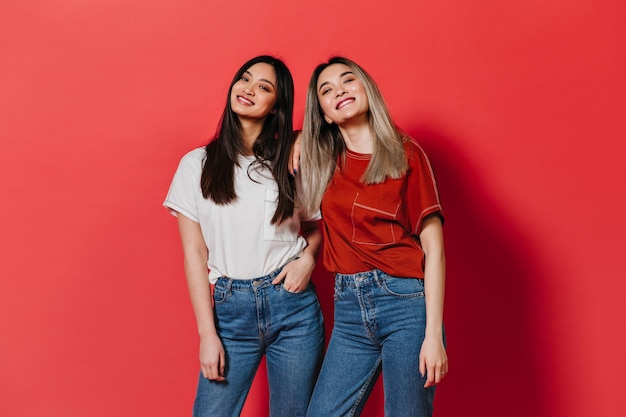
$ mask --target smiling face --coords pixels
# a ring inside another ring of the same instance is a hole
[[[262,120],[273,111],[277,98],[277,90],[276,73],[273,66],[269,64],[261,62],[253,65],[246,70],[239,79],[232,85],[230,96],[230,103],[233,112],[238,115],[240,119]]]
[[[335,123],[340,126],[350,123],[366,121],[369,109],[369,104],[368,97],[363,84],[346,64],[339,63],[329,65],[320,74],[317,81],[317,94],[320,106],[324,114],[324,119],[329,123]]]

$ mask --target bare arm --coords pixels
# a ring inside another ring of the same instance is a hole
[[[190,297],[197,324],[200,341],[200,348],[199,357],[201,365],[201,371],[205,378],[218,381],[224,381],[225,357],[224,350],[216,330],[207,269],[208,251],[204,241],[199,224],[178,213],[178,222],[184,257],[184,268]]]
[[[318,225],[319,221],[304,221],[302,224],[302,233],[308,243],[301,256],[297,259],[287,264],[280,273],[273,281],[272,284],[277,284],[284,280],[284,288],[291,292],[301,292],[307,288],[311,275],[315,267],[317,255],[321,244],[322,238],[321,232]]]
[[[443,342],[443,317],[445,286],[445,256],[442,225],[441,220],[437,215],[432,215],[424,219],[420,239],[425,255],[425,275],[424,282],[426,302],[426,330],[425,339],[422,345],[420,355],[420,371],[422,375],[427,374],[426,388],[440,382],[444,374],[448,372],[448,361],[446,352]]]

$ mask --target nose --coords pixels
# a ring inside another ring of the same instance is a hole
[[[339,97],[347,93],[347,90],[343,87],[342,87],[337,90],[336,97]]]
[[[244,94],[253,96],[254,94],[254,89],[247,85],[244,85],[242,90]]]

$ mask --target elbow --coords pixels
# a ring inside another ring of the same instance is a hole
[[[426,262],[437,262],[445,265],[445,252],[442,245],[439,247],[433,248],[431,247],[427,249],[423,247],[423,250]]]

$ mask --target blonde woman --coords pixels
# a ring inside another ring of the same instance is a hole
[[[336,56],[315,69],[309,84],[302,138],[301,173],[305,200],[311,213],[321,207],[324,240],[323,265],[335,275],[335,319],[333,331],[321,372],[307,413],[308,417],[359,416],[379,373],[383,374],[386,417],[416,417],[431,416],[435,387],[444,377],[448,370],[443,327],[445,264],[442,228],[443,214],[433,173],[428,159],[416,142],[399,132],[394,126],[378,88],[370,76],[352,60]]]

